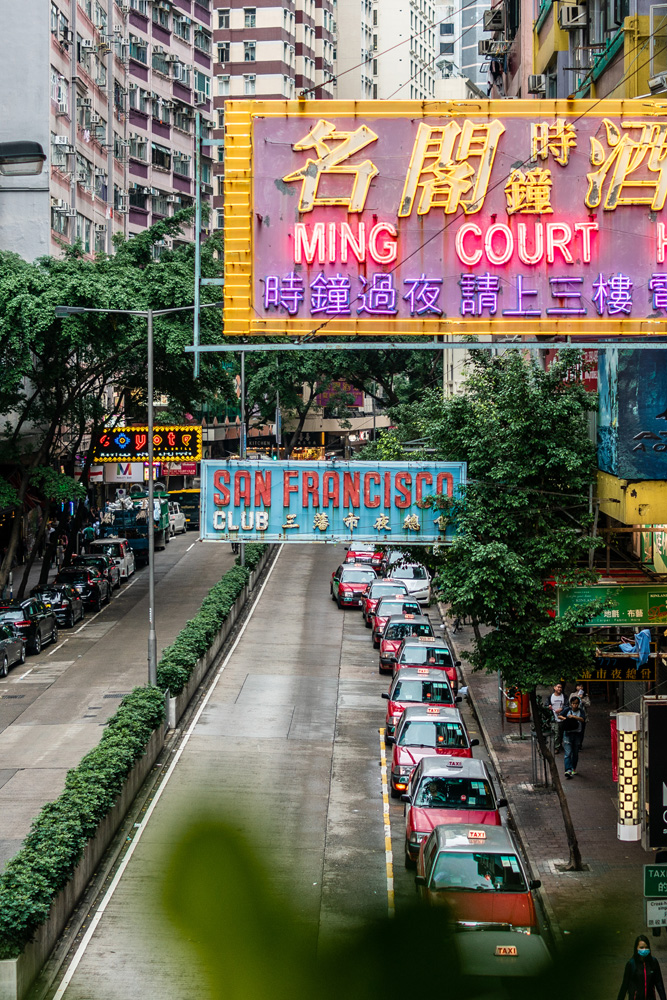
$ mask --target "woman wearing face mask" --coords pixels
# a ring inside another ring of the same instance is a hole
[[[631,1000],[654,1000],[657,991],[660,1000],[666,1000],[666,995],[659,964],[657,959],[651,955],[650,947],[647,937],[639,936],[635,942],[633,957],[627,962],[622,985],[617,1000],[625,1000],[626,995]]]

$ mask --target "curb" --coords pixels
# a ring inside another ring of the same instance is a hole
[[[533,872],[539,872],[537,861],[528,846],[527,838],[518,819],[518,810],[514,803],[513,797],[503,778],[500,762],[495,751],[491,737],[487,729],[484,718],[477,706],[472,690],[467,684],[467,679],[457,645],[450,631],[447,621],[445,609],[442,603],[438,600],[437,604],[445,627],[445,632],[455,660],[461,660],[460,672],[463,680],[467,687],[467,695],[482,732],[486,749],[491,759],[503,796],[507,799],[512,826],[515,830],[523,851]],[[547,928],[556,946],[560,947],[563,942],[563,935],[547,892],[541,888],[538,892],[540,903],[546,917]]]

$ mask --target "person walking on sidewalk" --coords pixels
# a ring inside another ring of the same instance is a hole
[[[563,741],[563,723],[558,721],[565,704],[565,697],[563,691],[563,687],[561,683],[554,684],[553,692],[549,699],[549,704],[554,716],[553,722],[554,726],[554,752],[557,754],[561,752]]]
[[[658,960],[651,955],[650,946],[647,937],[640,935],[635,942],[633,957],[626,963],[623,981],[618,996],[618,1000],[625,1000],[626,996],[631,1000],[654,1000],[657,991],[660,1000],[666,1000],[666,993]]]
[[[569,701],[571,704],[573,698],[575,697],[579,698],[580,704],[583,708],[587,716],[587,713],[590,706],[590,699],[587,695],[582,683],[578,681],[576,690],[569,697]],[[583,748],[584,740],[587,722],[587,717],[583,724],[579,744],[579,753]]]
[[[586,714],[578,698],[575,694],[570,700],[569,706],[557,717],[563,724],[564,732],[563,737],[565,778],[572,778],[576,773],[580,744],[586,719]]]

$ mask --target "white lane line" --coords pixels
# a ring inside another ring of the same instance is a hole
[[[392,847],[389,802],[387,760],[385,737],[385,731],[382,727],[379,731],[380,737],[381,761],[381,777],[382,789],[386,871],[388,916],[392,919],[395,915],[395,901]]]
[[[214,681],[201,704],[186,733],[179,748],[175,754],[163,781],[150,804],[122,861],[107,891],[94,915],[78,948],[52,1000],[61,1000],[79,965],[102,917],[125,871],[155,809],[203,712],[207,705],[227,664],[234,653],[260,601],[265,588],[268,583],[283,548],[282,544],[250,611],[232,647],[220,667]]]
[[[131,581],[127,583],[118,591],[116,595],[117,600],[121,595],[125,593],[137,582],[136,575]]]
[[[34,669],[35,668],[31,668],[23,674],[19,679],[20,680],[21,680],[28,676]]]
[[[47,655],[50,656],[54,655],[54,653],[60,649],[65,643],[69,641],[69,640],[70,639],[66,638],[58,645],[53,648]]]
[[[76,635],[82,631],[102,613],[104,609],[99,610],[92,618],[85,620],[85,622],[80,628],[76,630]]]
[[[194,542],[186,549],[186,553],[188,552],[194,547],[195,543]]]

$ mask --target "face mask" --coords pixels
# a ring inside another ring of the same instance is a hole
[[[650,949],[646,948],[639,948],[638,951],[638,955],[642,957],[647,957],[650,953]]]

